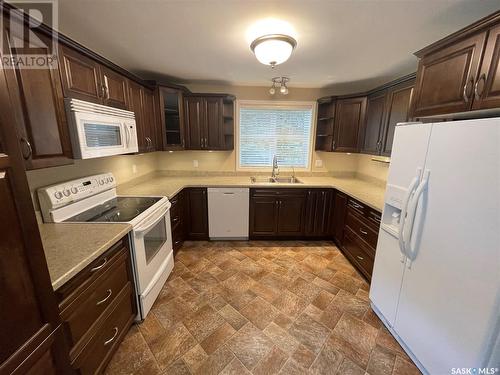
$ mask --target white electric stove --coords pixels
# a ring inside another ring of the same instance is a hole
[[[42,215],[45,222],[66,223],[130,223],[133,228],[130,235],[130,239],[139,311],[137,320],[143,320],[151,308],[174,265],[170,221],[170,203],[166,197],[157,196],[147,197],[117,195],[115,178],[112,173],[107,173],[78,179],[38,189],[38,194]]]

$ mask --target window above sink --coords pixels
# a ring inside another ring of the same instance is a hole
[[[286,102],[264,101],[237,101],[237,142],[236,147],[237,170],[253,170],[266,171],[272,168],[274,154],[278,159],[279,167],[283,170],[294,168],[298,170],[310,170],[312,157],[312,132],[315,107],[315,102]],[[270,180],[266,183],[275,183]],[[281,183],[294,183],[285,181]]]

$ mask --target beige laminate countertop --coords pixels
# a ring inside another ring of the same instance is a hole
[[[378,185],[361,179],[353,178],[323,177],[298,177],[298,179],[304,183],[296,184],[276,184],[272,183],[262,184],[251,183],[249,176],[211,176],[197,177],[147,176],[141,181],[132,185],[118,186],[118,194],[125,195],[159,195],[171,198],[185,187],[242,187],[257,188],[261,187],[284,188],[334,188],[347,194],[376,210],[382,212],[384,201],[385,186]]]
[[[131,225],[124,223],[116,223],[112,224],[102,223],[97,224],[85,223],[59,223],[55,224],[43,223],[39,219],[39,227],[51,281],[54,290],[58,289],[108,249],[131,230]]]

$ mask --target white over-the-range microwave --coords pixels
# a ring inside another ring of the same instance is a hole
[[[85,159],[138,152],[138,144],[135,117],[134,112],[88,102],[76,99],[66,99],[66,110],[68,117],[73,153],[75,159]]]

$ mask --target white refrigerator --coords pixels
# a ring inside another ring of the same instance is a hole
[[[468,368],[472,374],[500,374],[500,236],[500,118],[483,119],[426,124],[418,123],[399,124],[396,128],[383,212],[370,291],[370,299],[374,310],[424,374],[452,374]]]

